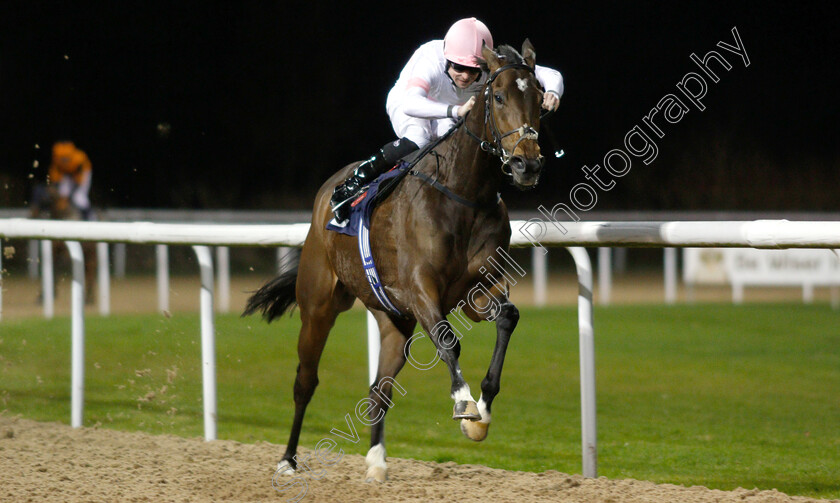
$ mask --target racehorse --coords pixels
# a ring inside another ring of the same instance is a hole
[[[32,218],[47,218],[55,220],[84,220],[82,213],[72,202],[69,197],[60,195],[55,187],[52,186],[43,190],[40,196],[41,200],[34,205],[31,211]],[[81,242],[84,259],[85,283],[85,291],[84,295],[86,304],[92,304],[95,292],[97,264],[96,244],[92,242]],[[69,252],[63,244],[53,241],[52,246],[56,263],[60,261],[64,262],[69,261]]]
[[[509,247],[511,231],[507,210],[498,192],[507,181],[523,191],[537,185],[544,161],[537,141],[543,92],[534,74],[535,50],[527,39],[520,54],[509,46],[482,50],[489,78],[470,113],[458,127],[415,165],[416,176],[405,176],[392,193],[373,210],[370,223],[370,243],[382,285],[395,310],[387,309],[374,293],[362,267],[356,238],[326,230],[331,214],[329,202],[333,190],[359,163],[349,164],[326,181],[316,195],[311,225],[297,264],[263,286],[250,297],[243,316],[260,311],[269,322],[297,303],[302,321],[298,342],[299,363],[294,386],[295,413],[287,447],[277,470],[292,473],[297,469],[296,451],[305,411],[318,383],[318,366],[325,343],[338,314],[349,309],[358,297],[373,314],[380,329],[381,345],[376,379],[370,390],[368,416],[371,420],[371,446],[366,457],[366,481],[384,481],[387,477],[384,441],[384,416],[391,404],[393,379],[406,363],[408,343],[418,322],[433,342],[450,373],[454,415],[466,437],[478,441],[485,439],[491,419],[491,406],[500,388],[500,377],[508,343],[520,314],[508,298],[508,284],[502,274],[491,275],[488,261],[505,264],[501,256]],[[497,340],[477,404],[459,368],[460,344],[445,316],[459,307],[471,321],[496,321]]]

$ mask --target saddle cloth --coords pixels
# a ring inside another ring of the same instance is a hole
[[[399,317],[403,317],[402,313],[395,307],[387,295],[381,282],[374,263],[370,243],[369,229],[370,219],[380,184],[401,174],[403,165],[394,168],[375,179],[357,199],[351,203],[351,209],[350,218],[342,225],[338,225],[334,218],[326,226],[327,230],[333,231],[352,236],[356,236],[358,241],[358,247],[367,280],[374,294],[386,310]]]

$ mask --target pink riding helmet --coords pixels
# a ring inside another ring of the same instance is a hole
[[[444,55],[446,59],[454,63],[475,68],[479,68],[479,61],[483,59],[481,54],[482,42],[492,49],[493,41],[489,30],[485,24],[473,17],[459,20],[450,27],[444,39]]]

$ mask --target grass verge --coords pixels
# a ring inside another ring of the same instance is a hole
[[[779,304],[738,306],[712,304],[688,306],[624,306],[595,309],[598,406],[599,475],[726,489],[755,487],[817,497],[840,497],[840,399],[840,314],[822,305]],[[387,420],[389,456],[477,464],[513,470],[580,472],[580,421],[577,316],[574,308],[525,309],[510,346],[488,440],[476,444],[463,437],[451,416],[448,375],[442,363],[425,372],[407,365],[397,379],[408,393],[396,396]],[[157,315],[87,317],[85,425],[188,436],[203,436],[198,315],[177,313],[170,318]],[[291,391],[296,364],[297,315],[266,326],[260,319],[223,315],[216,318],[217,342],[219,438],[285,444],[293,410]],[[70,339],[68,318],[38,319],[3,321],[0,325],[0,408],[35,420],[69,422]],[[357,309],[340,316],[323,355],[318,392],[308,410],[301,444],[311,448],[335,427],[346,431],[345,414],[353,418],[356,404],[367,393],[365,313]],[[476,398],[492,349],[496,329],[490,324],[481,324],[464,333],[461,363]],[[367,428],[353,420],[362,440],[356,444],[337,438],[345,452],[365,454]]]

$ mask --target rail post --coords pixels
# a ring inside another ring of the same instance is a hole
[[[214,285],[212,256],[208,246],[197,245],[192,247],[199,262],[201,278],[201,290],[200,294],[202,357],[202,370],[205,441],[215,440],[217,433],[217,414],[215,356],[215,333],[213,307],[213,297]]]
[[[566,248],[574,259],[577,271],[579,284],[578,309],[580,357],[582,438],[582,460],[584,477],[593,478],[597,477],[597,449],[596,416],[595,369],[594,350],[593,303],[593,278],[591,261],[585,248],[577,247]]]
[[[76,428],[81,427],[83,422],[84,394],[84,361],[85,333],[84,312],[85,296],[84,292],[85,286],[84,258],[81,243],[74,241],[65,241],[71,259],[72,269],[71,302],[71,338],[72,342],[71,357],[71,427]]]

